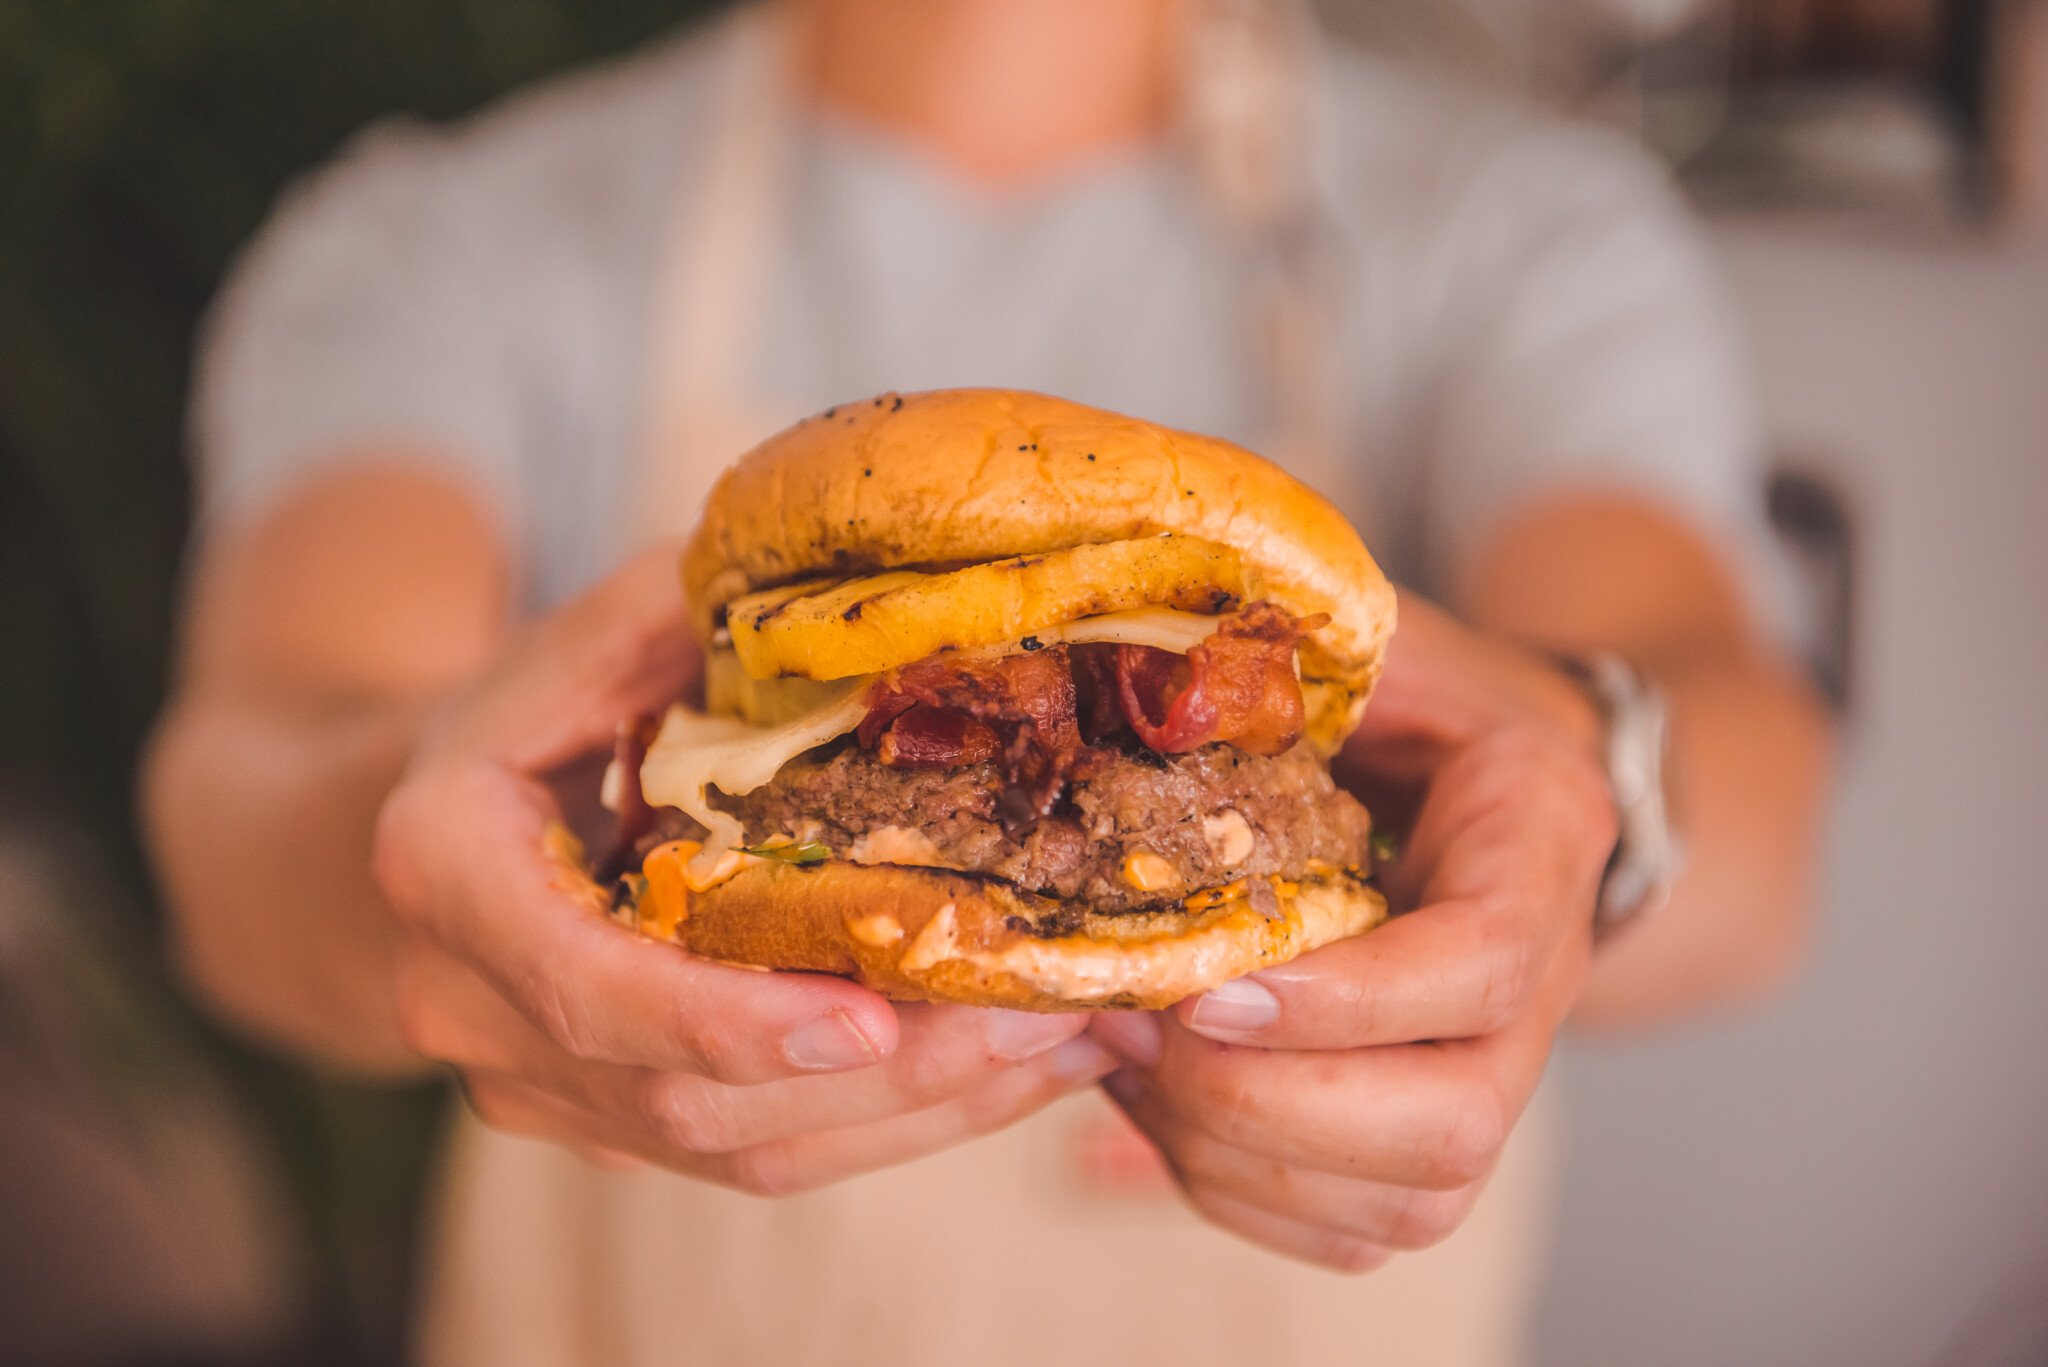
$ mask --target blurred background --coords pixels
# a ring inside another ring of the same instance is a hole
[[[1752,338],[1782,471],[1759,495],[1805,571],[1803,643],[1844,717],[1846,748],[1818,945],[1800,986],[1764,1012],[1645,1039],[1572,1041],[1559,1058],[1574,1137],[1537,1357],[1544,1364],[1844,1363],[1971,1367],[2048,1362],[2048,920],[2031,861],[2048,812],[2048,730],[2037,703],[2048,652],[2048,4],[2034,0],[1327,0],[1325,22],[1347,39],[1632,130],[1674,166],[1705,212]],[[0,1360],[31,1362],[398,1362],[418,1201],[445,1095],[352,1087],[238,1050],[198,1020],[164,970],[130,805],[134,757],[160,695],[187,502],[181,431],[190,337],[222,271],[285,183],[381,115],[456,116],[533,77],[624,48],[713,7],[684,0],[268,0],[29,0],[0,7],[0,728]]]

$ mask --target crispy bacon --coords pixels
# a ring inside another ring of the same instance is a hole
[[[888,686],[887,680],[877,683],[869,696],[869,710],[856,728],[856,738],[863,749],[876,750],[896,720],[918,704],[918,698],[912,693]]]
[[[1324,619],[1298,620],[1269,603],[1252,603],[1184,656],[1151,647],[1124,645],[1059,646],[993,660],[937,656],[894,671],[877,682],[856,738],[885,764],[908,767],[950,767],[997,759],[1005,772],[1004,816],[1014,825],[1049,813],[1085,748],[1130,730],[1146,747],[1173,754],[1224,740],[1255,754],[1276,755],[1292,747],[1302,733],[1304,705],[1294,670],[1294,647]]]
[[[994,758],[1003,748],[989,725],[962,712],[915,702],[878,733],[874,748],[881,763],[902,767],[955,767]]]
[[[1269,603],[1256,603],[1221,624],[1216,632],[1184,657],[1148,646],[1117,646],[1115,666],[1119,696],[1126,721],[1147,746],[1163,753],[1180,753],[1222,740],[1262,756],[1283,753],[1300,738],[1304,717],[1303,701],[1294,670],[1294,650],[1301,636],[1321,623],[1315,620],[1299,621]]]
[[[949,656],[935,656],[892,672],[878,682],[870,699],[870,710],[859,729],[862,744],[873,748],[896,719],[916,706],[952,710],[998,729],[1029,725],[1048,749],[1078,748],[1079,736],[1074,717],[1074,689],[1065,648],[1054,648],[992,660],[960,659]]]
[[[1089,745],[1101,744],[1129,734],[1130,728],[1125,716],[1117,669],[1118,645],[1104,642],[1070,646],[1077,696],[1077,711],[1083,739]]]
[[[859,741],[886,764],[950,766],[999,757],[1009,784],[1004,814],[1019,822],[1045,815],[1057,798],[1082,741],[1075,720],[1074,685],[1065,648],[1056,647],[990,661],[935,657],[892,672],[876,684],[868,714],[857,731]]]

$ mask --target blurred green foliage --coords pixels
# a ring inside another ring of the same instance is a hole
[[[134,757],[162,695],[177,573],[188,507],[182,426],[194,325],[227,265],[290,176],[321,163],[355,129],[391,113],[454,117],[523,82],[625,48],[714,7],[706,0],[12,0],[0,4],[0,802],[84,828],[141,909],[106,933],[147,942],[156,932],[131,816]],[[316,1332],[328,1361],[366,1360],[390,1354],[423,1152],[441,1103],[433,1088],[387,1093],[316,1079],[218,1044],[266,1117],[303,1195],[310,1241],[325,1284]],[[149,994],[181,1011],[161,975]]]

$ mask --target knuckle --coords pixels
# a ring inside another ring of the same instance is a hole
[[[460,1078],[463,1095],[470,1110],[482,1124],[491,1129],[509,1133],[530,1133],[532,1129],[531,1118],[524,1107],[517,1104],[509,1093],[494,1083],[465,1074]]]
[[[1151,1146],[1166,1175],[1180,1191],[1191,1199],[1204,1190],[1211,1188],[1221,1189],[1213,1179],[1196,1177],[1182,1161],[1180,1151],[1166,1143],[1154,1140]]]
[[[1018,1095],[1012,1089],[993,1087],[966,1092],[951,1104],[957,1112],[961,1127],[968,1135],[981,1135],[998,1128],[1027,1109],[1036,1095]]]
[[[1390,1261],[1392,1255],[1390,1249],[1366,1240],[1343,1236],[1329,1238],[1315,1255],[1315,1260],[1337,1271],[1353,1275],[1363,1275],[1380,1269]]]
[[[587,1062],[599,1060],[600,1052],[570,985],[540,976],[524,984],[517,997],[524,1013],[555,1046],[574,1059]]]
[[[1573,772],[1573,795],[1588,816],[1587,829],[1594,851],[1603,865],[1619,836],[1619,815],[1610,778],[1601,765],[1589,756],[1581,756]]]
[[[675,1042],[688,1071],[706,1079],[722,1083],[741,1083],[747,1081],[741,1032],[736,1023],[698,1012],[681,1030]]]
[[[1193,1104],[1190,1113],[1206,1133],[1225,1144],[1235,1145],[1246,1136],[1251,1120],[1257,1113],[1251,1080],[1240,1069],[1230,1066],[1226,1057],[1219,1055],[1192,1064],[1185,1078]]]
[[[918,1048],[901,1052],[890,1064],[894,1089],[904,1101],[917,1109],[941,1101],[959,1091],[973,1074],[973,1066],[948,1058],[938,1049]]]
[[[388,907],[402,923],[414,922],[423,899],[422,880],[413,855],[410,835],[415,804],[416,781],[404,779],[384,800],[373,823],[370,854],[370,870],[374,884]]]
[[[1288,984],[1290,994],[1286,1010],[1300,1013],[1304,1018],[1328,1022],[1352,1042],[1379,1039],[1382,1028],[1386,993],[1371,990],[1376,980],[1371,973],[1358,971],[1354,963],[1336,971],[1318,971],[1311,974],[1304,967],[1278,976]]]
[[[1147,1136],[1178,1180],[1189,1187],[1203,1187],[1246,1200],[1264,1194],[1273,1169],[1262,1175],[1247,1170],[1245,1155],[1206,1136],[1174,1125],[1156,1133],[1147,1131]]]
[[[1385,1007],[1389,999],[1386,993],[1369,990],[1370,980],[1362,975],[1344,975],[1331,983],[1332,1002],[1349,1022],[1353,1038],[1357,1040],[1378,1040],[1386,1037]]]
[[[982,1135],[1002,1127],[1029,1114],[1066,1091],[1066,1085],[1054,1076],[1020,1073],[1015,1083],[1005,1082],[966,1091],[953,1104],[958,1107],[962,1125],[970,1135]]]
[[[808,1186],[774,1145],[761,1145],[730,1154],[724,1166],[725,1184],[742,1193],[761,1198],[775,1198],[799,1193]]]
[[[442,1027],[440,1014],[429,999],[416,988],[401,984],[396,991],[394,1002],[395,1025],[401,1040],[407,1048],[424,1058],[440,1061],[451,1061],[451,1050]]]
[[[1489,1035],[1504,1030],[1520,1019],[1539,982],[1542,966],[1537,948],[1527,937],[1502,935],[1488,955],[1475,1020],[1475,1035]]]
[[[394,979],[392,1003],[394,1027],[406,1047],[423,1058],[443,1062],[457,1062],[462,1051],[459,1035],[445,1005],[427,980],[427,969],[402,951]]]
[[[727,1152],[740,1147],[736,1118],[722,1088],[685,1077],[660,1074],[642,1084],[638,1101],[641,1122],[665,1145],[691,1153],[708,1154]]]
[[[1576,814],[1575,829],[1580,832],[1587,855],[1599,864],[1605,864],[1618,836],[1619,816],[1610,779],[1603,764],[1590,752],[1575,747],[1559,746],[1550,770],[1558,786],[1557,795],[1566,809]]]
[[[1452,1233],[1460,1222],[1463,1205],[1454,1195],[1403,1187],[1377,1233],[1378,1240],[1394,1250],[1417,1251],[1434,1246]]]
[[[1433,1190],[1449,1190],[1468,1186],[1483,1179],[1489,1173],[1506,1137],[1507,1123],[1501,1105],[1490,1093],[1480,1089],[1466,1089],[1457,1102],[1448,1107],[1423,1156],[1420,1177],[1423,1185]]]
[[[1249,1239],[1255,1239],[1255,1231],[1245,1216],[1247,1208],[1239,1198],[1206,1183],[1194,1182],[1183,1184],[1189,1202],[1203,1219],[1217,1228],[1227,1230]]]

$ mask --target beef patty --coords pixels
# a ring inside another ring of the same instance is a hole
[[[1175,902],[1192,892],[1249,875],[1299,875],[1311,860],[1367,867],[1370,821],[1362,805],[1334,785],[1319,757],[1304,745],[1268,758],[1218,743],[1180,756],[1098,747],[1080,755],[1066,796],[1052,814],[1018,830],[1007,829],[1001,817],[1002,774],[992,761],[947,769],[890,767],[856,746],[817,752],[786,765],[770,783],[740,799],[713,792],[713,805],[740,818],[751,842],[785,834],[826,844],[835,855],[880,863],[920,862],[1002,878],[1027,889],[1115,912]],[[1125,879],[1125,858],[1143,851],[1169,864],[1177,880],[1145,891]]]

